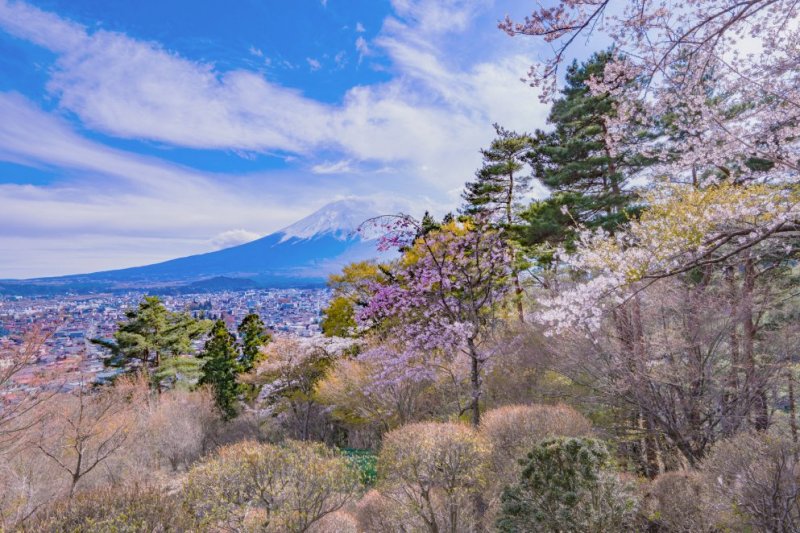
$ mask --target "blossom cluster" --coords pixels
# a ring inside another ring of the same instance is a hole
[[[720,262],[744,250],[759,251],[758,246],[773,246],[784,231],[795,231],[800,223],[800,197],[789,188],[758,184],[743,186],[725,184],[699,189],[690,186],[668,184],[657,188],[644,197],[650,207],[639,220],[632,221],[626,228],[611,236],[602,230],[582,232],[575,250],[571,254],[560,249],[558,258],[574,271],[585,273],[586,279],[560,294],[545,300],[538,318],[551,326],[551,331],[556,333],[572,327],[597,328],[607,307],[621,303],[642,283],[685,272],[692,268]]]
[[[421,379],[430,375],[425,365],[437,357],[449,357],[468,343],[477,344],[495,322],[498,310],[509,288],[508,279],[511,269],[511,256],[498,230],[454,225],[419,237],[395,266],[391,283],[373,285],[374,293],[370,301],[356,316],[361,325],[379,324],[394,342],[365,352],[362,357],[384,361],[387,376],[411,372]]]
[[[800,27],[797,23],[800,7],[794,0],[754,0],[736,3],[730,0],[682,0],[674,2],[586,0],[562,0],[553,7],[541,7],[519,23],[508,18],[499,24],[507,34],[535,36],[551,44],[555,52],[547,62],[532,67],[529,74],[532,85],[542,87],[545,100],[556,96],[558,68],[567,55],[567,48],[583,35],[601,31],[613,40],[616,59],[607,64],[602,79],[591,79],[588,84],[594,94],[611,94],[617,103],[617,113],[607,123],[608,141],[617,142],[624,138],[621,132],[634,120],[651,123],[655,128],[669,124],[668,131],[649,148],[662,164],[656,173],[695,180],[706,171],[723,169],[728,172],[751,157],[770,162],[768,180],[795,180],[800,169],[800,87],[796,73],[800,70]],[[634,79],[641,80],[637,85],[624,82]]]

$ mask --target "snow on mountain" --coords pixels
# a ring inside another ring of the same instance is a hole
[[[283,235],[281,243],[291,239],[310,239],[319,237],[323,235],[330,235],[340,240],[345,240],[358,237],[362,240],[372,240],[380,237],[376,229],[363,224],[371,218],[379,216],[398,212],[397,205],[391,206],[384,202],[360,198],[350,198],[333,202],[326,205],[317,211],[293,224],[277,232]],[[360,226],[362,231],[358,232]]]
[[[236,281],[244,286],[277,287],[323,285],[328,275],[341,270],[347,263],[370,259],[386,260],[394,254],[378,251],[375,240],[381,233],[379,226],[365,227],[365,231],[357,232],[360,225],[370,218],[403,211],[402,206],[395,201],[378,201],[370,199],[349,198],[333,202],[282,230],[246,243],[207,253],[174,259],[154,264],[109,271],[47,279],[9,282],[9,287],[0,286],[0,293],[18,290],[22,283],[31,290],[54,291],[84,291],[129,290],[135,288],[167,287],[191,289],[200,283],[223,279],[227,285]]]

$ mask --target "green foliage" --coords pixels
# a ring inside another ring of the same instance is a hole
[[[548,120],[555,128],[549,133],[538,131],[528,160],[534,169],[534,173],[553,194],[549,199],[533,203],[520,217],[527,223],[517,230],[522,243],[533,249],[533,253],[543,264],[550,261],[553,247],[564,242],[569,246],[575,235],[575,226],[601,227],[611,232],[635,213],[635,195],[627,185],[632,174],[648,162],[632,148],[620,151],[611,148],[607,141],[606,120],[616,113],[614,99],[607,94],[593,95],[585,82],[592,77],[602,79],[606,63],[614,56],[612,52],[596,53],[584,64],[574,63],[568,68],[563,96],[553,104]],[[635,145],[635,139],[644,135],[633,126],[629,134],[631,142],[626,145]]]
[[[351,465],[358,473],[359,479],[362,485],[366,487],[371,487],[375,485],[377,481],[377,455],[370,450],[362,449],[345,448],[341,450],[342,454],[346,457]]]
[[[162,358],[160,365],[155,370],[153,374],[153,381],[158,384],[171,386],[176,388],[187,389],[197,384],[203,374],[203,361],[195,357],[186,355],[188,356],[171,356]]]
[[[112,342],[97,338],[90,341],[110,350],[111,355],[103,361],[107,366],[124,369],[129,371],[144,367],[150,371],[159,371],[165,376],[175,379],[182,374],[174,371],[175,357],[190,354],[192,350],[191,341],[207,333],[210,325],[210,321],[196,320],[186,312],[169,312],[157,296],[146,296],[136,309],[125,311],[126,321],[119,323]],[[154,382],[160,387],[160,382],[157,377]],[[180,364],[191,364],[181,360]]]
[[[263,360],[261,348],[270,342],[272,339],[263,322],[258,315],[254,313],[250,313],[244,317],[238,328],[242,344],[241,349],[242,353],[240,358],[242,371],[249,372]]]
[[[226,419],[234,418],[236,411],[236,403],[239,390],[239,385],[237,381],[237,375],[241,370],[238,360],[238,355],[234,336],[228,330],[223,320],[216,320],[209,337],[205,344],[203,352],[199,356],[204,362],[202,370],[202,376],[198,383],[202,385],[207,384],[213,388],[216,403]]]
[[[482,214],[493,220],[509,227],[513,222],[516,204],[521,196],[528,191],[531,178],[530,172],[525,173],[526,161],[534,144],[533,138],[527,134],[519,134],[505,129],[496,124],[494,126],[497,136],[488,149],[481,150],[483,157],[483,165],[476,173],[475,181],[466,183],[462,196],[467,204],[465,211],[468,215]]]
[[[321,325],[324,334],[329,337],[353,337],[356,324],[355,317],[357,309],[368,304],[371,297],[374,283],[384,283],[387,275],[387,269],[382,265],[369,261],[350,263],[344,267],[341,274],[332,274],[328,280],[328,285],[333,291],[333,298],[329,304],[323,311],[324,316]]]
[[[521,462],[524,466],[519,483],[506,489],[502,496],[502,511],[497,523],[498,530],[505,532],[532,531],[589,531],[594,532],[627,530],[635,510],[635,500],[627,487],[620,483],[609,464],[609,455],[602,442],[588,438],[558,438],[543,441],[529,453],[527,459]]]

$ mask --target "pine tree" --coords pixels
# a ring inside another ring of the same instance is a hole
[[[607,119],[614,116],[616,105],[612,95],[593,95],[586,83],[592,77],[602,79],[606,63],[614,56],[612,51],[596,53],[584,64],[573,63],[567,70],[566,82],[561,98],[554,103],[548,121],[555,126],[552,132],[537,131],[534,149],[529,152],[529,160],[536,176],[552,193],[548,199],[534,203],[519,216],[526,222],[520,229],[520,238],[527,246],[569,244],[574,238],[576,224],[592,228],[601,227],[611,232],[636,212],[636,195],[629,185],[633,175],[647,164],[647,160],[636,149],[637,142],[648,138],[643,130],[632,126],[623,145],[611,146],[608,139]],[[548,261],[548,253],[543,253],[544,260]]]
[[[534,141],[530,135],[511,132],[494,123],[497,136],[488,149],[482,149],[483,165],[476,173],[475,180],[467,183],[462,196],[466,203],[464,212],[471,215],[480,214],[487,216],[491,221],[510,228],[515,220],[515,212],[520,200],[530,189],[531,174],[525,171]]]
[[[475,180],[467,183],[462,196],[466,203],[463,213],[481,218],[483,223],[489,222],[509,230],[515,226],[521,198],[530,190],[531,177],[527,162],[534,145],[534,140],[530,135],[513,132],[494,124],[497,136],[488,149],[481,150],[483,157],[483,165],[476,173]],[[522,298],[523,292],[519,274],[525,265],[520,261],[515,261],[512,275],[514,282],[517,311],[520,322],[524,321],[524,314]],[[517,256],[517,244],[510,240],[511,248]]]
[[[216,403],[226,420],[232,418],[236,415],[236,402],[240,387],[237,381],[237,375],[241,369],[239,365],[235,339],[222,320],[217,320],[214,324],[202,352],[199,356],[204,362],[202,370],[202,375],[199,381],[199,385],[210,385],[214,392]]]
[[[250,313],[244,317],[237,329],[241,339],[241,356],[240,361],[243,372],[249,372],[261,361],[261,348],[270,342],[272,338],[258,314],[254,313]]]
[[[169,311],[157,296],[146,296],[136,309],[127,310],[125,314],[126,321],[120,322],[112,340],[94,339],[90,341],[110,350],[111,356],[103,360],[106,366],[132,371],[138,369],[144,369],[152,374],[157,372],[167,360],[179,356],[190,355],[192,351],[192,341],[208,331],[211,322],[195,319],[187,313]],[[162,383],[156,378],[153,383],[160,389]]]

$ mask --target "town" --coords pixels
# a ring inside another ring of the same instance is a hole
[[[40,388],[57,383],[67,388],[105,378],[110,374],[102,362],[108,351],[100,346],[92,343],[90,339],[111,337],[128,309],[135,308],[146,294],[142,292],[130,292],[122,294],[103,294],[42,297],[0,296],[0,348],[22,342],[23,335],[39,329],[47,337],[36,364],[16,380],[23,388]],[[170,311],[187,311],[194,316],[224,320],[230,331],[235,332],[237,326],[247,313],[257,313],[271,332],[281,335],[307,337],[319,334],[322,310],[330,299],[330,290],[323,288],[303,289],[264,289],[235,292],[220,292],[160,297]],[[194,348],[201,349],[204,339],[198,339]]]

